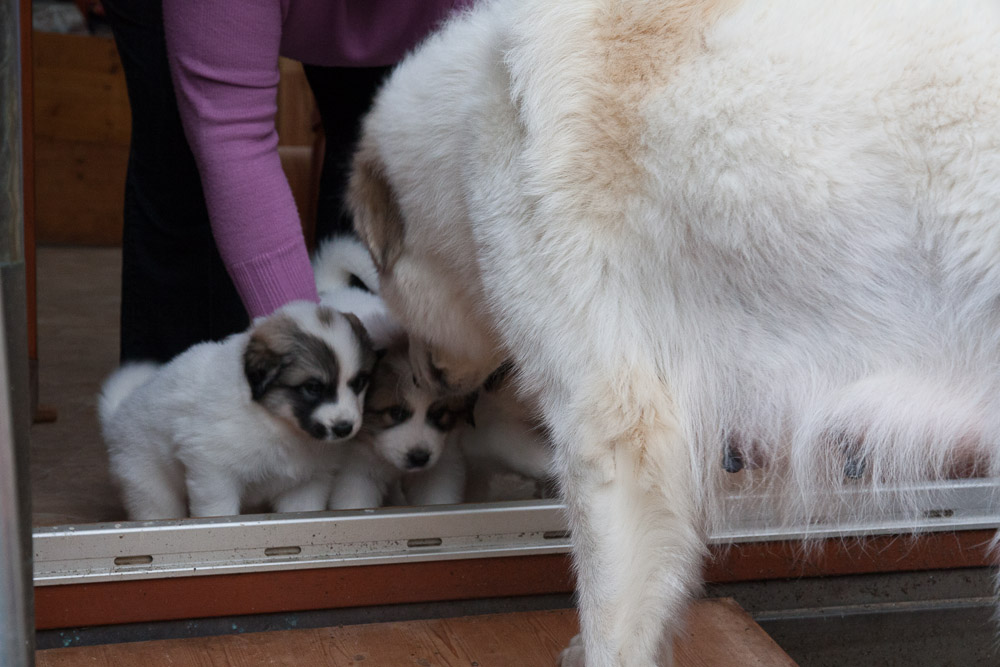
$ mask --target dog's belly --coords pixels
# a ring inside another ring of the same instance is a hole
[[[879,40],[863,39],[846,54],[835,29],[821,21],[804,22],[803,34],[787,35],[790,7],[769,12],[748,5],[707,35],[704,51],[650,88],[634,119],[644,139],[630,154],[640,175],[614,234],[593,219],[547,230],[561,248],[588,248],[560,267],[585,266],[548,282],[549,293],[566,293],[585,318],[569,316],[580,348],[590,347],[594,365],[603,356],[653,360],[684,428],[707,460],[717,461],[729,436],[757,443],[770,461],[839,478],[844,468],[844,448],[868,459],[870,474],[893,480],[941,473],[941,452],[964,453],[1000,441],[998,393],[1000,265],[1000,135],[999,63],[990,57],[972,77],[957,76],[958,64],[976,56],[978,39],[998,40],[993,33],[938,43],[929,67],[918,36],[887,51]],[[976,30],[961,22],[947,27],[959,34]],[[873,8],[873,22],[885,20],[890,10]],[[572,341],[567,327],[550,338]],[[833,7],[831,20],[852,23]],[[771,33],[788,39],[746,39]],[[885,69],[868,72],[870,61]]]
[[[650,302],[636,311],[656,311],[657,317],[638,324],[656,348],[668,390],[674,394],[682,421],[708,456],[717,458],[730,437],[750,444],[764,460],[807,468],[800,459],[812,459],[812,469],[838,475],[855,450],[887,478],[914,476],[917,471],[934,472],[917,461],[921,455],[933,460],[945,447],[967,456],[970,450],[1000,440],[997,422],[1000,349],[995,333],[1000,327],[996,311],[977,306],[996,299],[1000,286],[987,279],[960,287],[946,273],[943,262],[921,248],[913,225],[905,220],[881,238],[853,234],[818,245],[811,238],[770,230],[778,239],[762,234],[736,252],[703,239],[661,250],[662,293],[646,292]],[[782,254],[769,254],[771,241],[786,246]]]

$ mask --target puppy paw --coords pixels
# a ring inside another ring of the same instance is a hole
[[[584,667],[586,666],[582,637],[578,634],[572,638],[568,646],[560,654],[557,661],[557,667]]]

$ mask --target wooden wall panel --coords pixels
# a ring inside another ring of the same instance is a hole
[[[34,112],[36,211],[36,236],[38,243],[107,245],[120,243],[125,175],[130,129],[130,119],[125,79],[113,40],[108,37],[69,35],[34,32]]]
[[[38,176],[36,180],[38,243],[89,245],[116,245],[121,243],[121,234],[125,176],[128,158],[128,146],[61,139],[37,136],[35,145]]]
[[[34,66],[36,74],[35,89],[35,112],[36,132],[42,137],[127,145],[130,137],[130,116],[124,75],[113,40],[109,37],[73,35],[35,32]]]

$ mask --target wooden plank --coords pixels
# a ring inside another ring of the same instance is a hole
[[[548,555],[312,569],[35,587],[36,628],[47,629],[289,611],[529,595],[568,593],[574,589],[569,556]],[[988,547],[994,531],[985,530],[954,533],[933,533],[913,538],[888,536],[861,540],[826,540],[805,551],[799,542],[748,543],[719,550],[706,565],[705,580],[716,583],[833,575],[991,566],[994,562]]]
[[[315,143],[317,132],[320,126],[314,98],[302,67],[301,63],[283,57],[278,59],[280,76],[277,97],[277,113],[275,121],[280,146],[311,146]]]
[[[121,240],[125,180],[129,146],[120,144],[69,140],[35,135],[35,185],[36,189],[35,232],[38,243],[93,245],[118,245]]]
[[[222,667],[248,667],[254,665],[329,667],[398,667],[402,665],[465,667],[476,665],[495,667],[554,665],[556,657],[578,630],[577,616],[571,609],[338,627],[159,641],[38,651],[36,658],[38,667],[123,667],[140,664],[146,667],[184,665]],[[704,600],[693,604],[684,628],[676,643],[674,656],[677,667],[728,667],[735,664],[751,667],[784,667],[796,664],[733,600]]]
[[[35,209],[35,236],[38,243],[101,245],[120,244],[125,180],[131,124],[125,78],[113,40],[109,37],[55,34],[35,31],[33,35],[33,114]]]
[[[675,647],[675,660],[678,664],[693,667],[708,667],[730,665],[739,665],[743,667],[791,667],[796,664],[752,618],[734,600],[726,598],[710,601],[700,601],[693,606],[684,630]]]
[[[34,119],[36,136],[55,139],[109,143],[125,146],[129,143],[131,123],[124,73],[113,41],[110,37],[56,34],[35,31],[34,36]]]

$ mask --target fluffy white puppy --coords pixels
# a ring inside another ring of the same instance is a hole
[[[410,351],[419,381],[461,390],[476,386],[505,359],[513,359],[556,444],[556,463],[574,537],[582,637],[563,656],[564,665],[654,665],[660,638],[673,632],[700,578],[705,532],[725,519],[721,489],[739,476],[764,478],[791,519],[814,517],[823,491],[838,491],[849,476],[872,490],[861,512],[877,512],[890,502],[916,510],[914,499],[896,488],[911,480],[945,478],[964,457],[982,472],[997,475],[1000,420],[1000,5],[990,0],[577,0],[494,0],[458,16],[395,69],[366,121],[350,187],[355,221],[380,270],[381,295],[407,330],[424,342]],[[745,450],[762,469],[727,476],[720,461],[735,471]]]
[[[517,396],[508,368],[492,375],[478,394],[473,413],[473,423],[459,430],[458,439],[465,460],[467,481],[466,502],[536,498],[549,495],[554,472],[551,443],[542,423],[533,415],[528,403]]]
[[[356,438],[345,447],[344,458],[332,486],[329,509],[349,509],[378,507],[388,503],[422,505],[461,503],[464,494],[465,470],[461,452],[453,437],[456,427],[471,416],[474,398],[445,396],[427,386],[416,386],[406,343],[404,339],[392,346],[376,365],[365,405],[364,425]]]
[[[325,240],[318,248],[312,259],[312,264],[318,292],[321,302],[340,311],[355,314],[364,326],[376,349],[385,349],[395,341],[405,336],[404,331],[390,313],[379,295],[379,284],[377,272],[368,250],[362,242],[352,236],[342,236]]]
[[[298,301],[254,322],[250,329],[221,341],[197,344],[165,365],[139,364],[123,366],[105,381],[98,406],[113,475],[120,484],[129,519],[140,520],[239,514],[241,506],[268,505],[277,512],[325,510],[331,476],[343,441],[352,438],[361,427],[363,400],[376,357],[358,319],[315,304]]]

